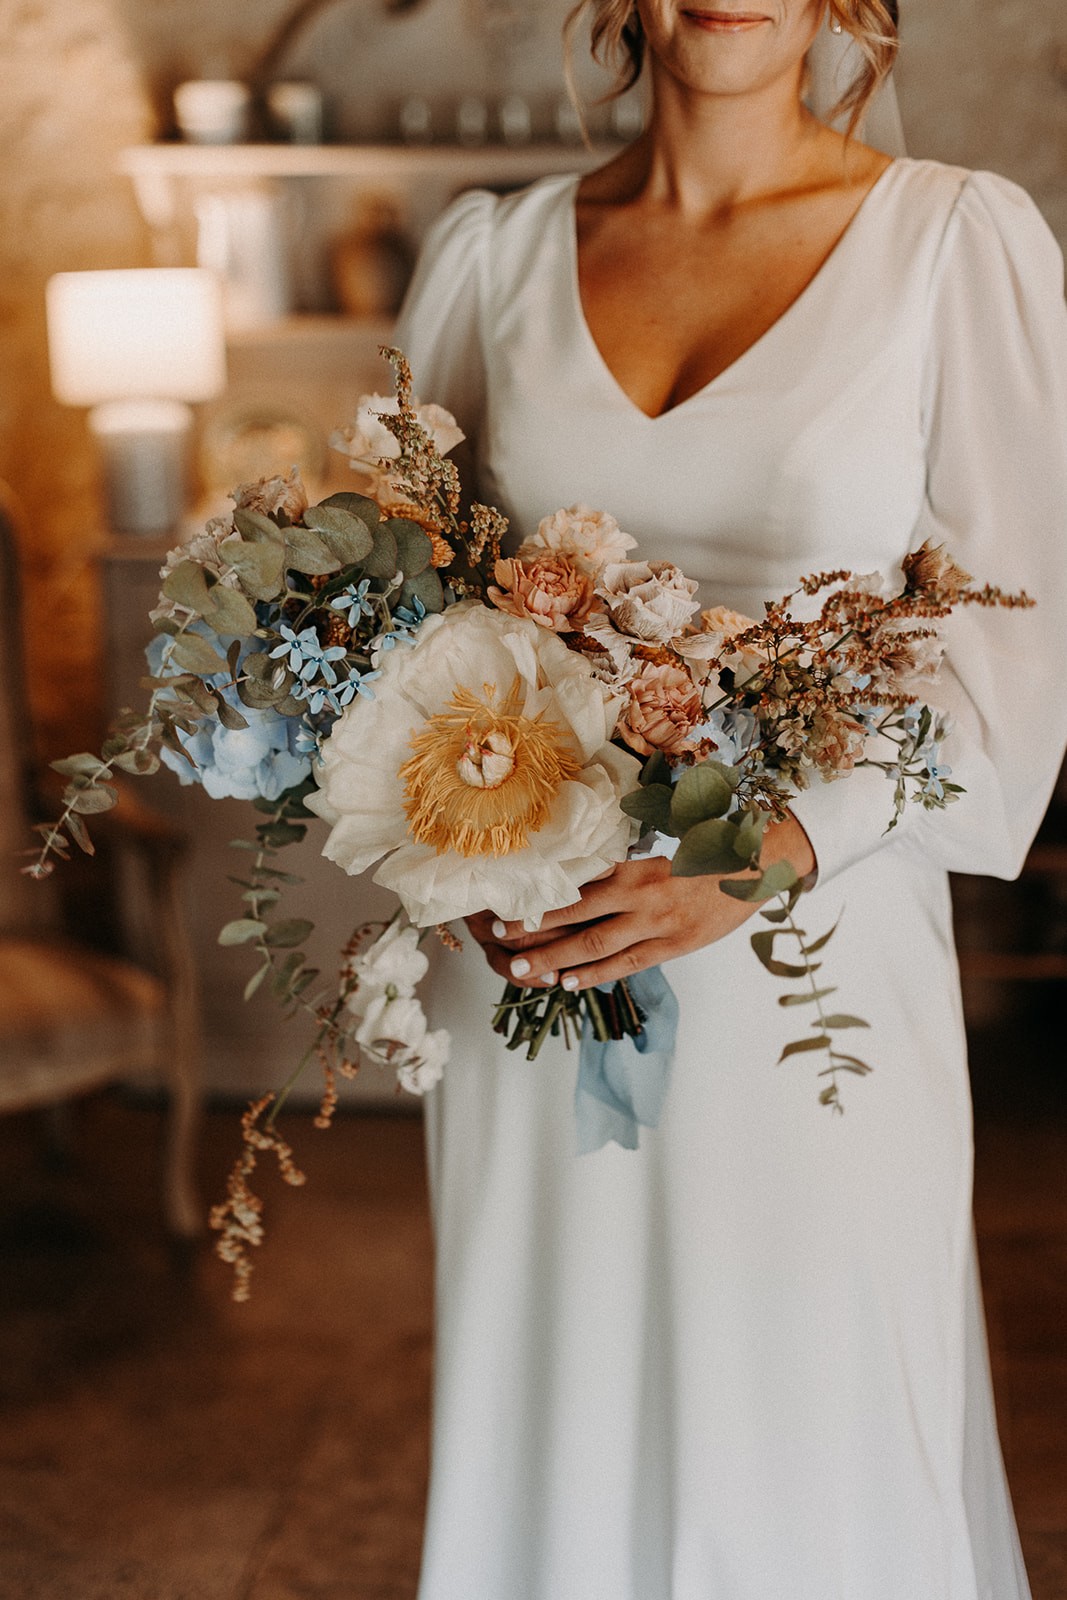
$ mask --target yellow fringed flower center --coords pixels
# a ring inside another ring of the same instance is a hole
[[[522,686],[517,678],[501,705],[492,686],[484,685],[482,699],[464,686],[457,689],[445,710],[430,718],[410,741],[414,753],[398,773],[405,786],[404,805],[412,837],[441,853],[503,856],[525,847],[531,834],[544,826],[561,785],[578,774],[581,765],[568,748],[562,731],[555,723],[521,714]]]

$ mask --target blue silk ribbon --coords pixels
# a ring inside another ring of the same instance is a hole
[[[639,1128],[657,1128],[668,1090],[679,1012],[678,1002],[661,968],[656,966],[626,979],[631,995],[646,1017],[643,1028],[636,1038],[597,1041],[588,1017],[583,1025],[575,1099],[578,1154],[590,1153],[613,1141],[629,1151],[639,1147]]]

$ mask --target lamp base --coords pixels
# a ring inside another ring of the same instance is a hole
[[[173,530],[180,522],[188,501],[189,444],[193,418],[189,405],[173,400],[133,400],[108,402],[92,408],[88,421],[101,455],[109,526],[117,533],[157,535]]]

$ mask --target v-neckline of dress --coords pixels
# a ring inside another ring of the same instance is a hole
[[[658,413],[648,413],[633,398],[623,386],[605,358],[591,330],[582,301],[578,258],[577,193],[582,174],[572,175],[563,194],[569,253],[568,285],[573,315],[581,334],[603,376],[632,413],[650,426],[674,417],[708,396],[760,352],[788,324],[794,320],[816,293],[840,258],[851,247],[875,196],[888,186],[888,180],[906,164],[906,158],[894,158],[883,170],[869,188],[844,229],[811,278],[780,315],[737,356],[696,391]]]

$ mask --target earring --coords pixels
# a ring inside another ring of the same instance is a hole
[[[836,35],[841,35],[844,31],[841,21],[835,14],[831,13],[829,19],[829,28],[831,32]]]

